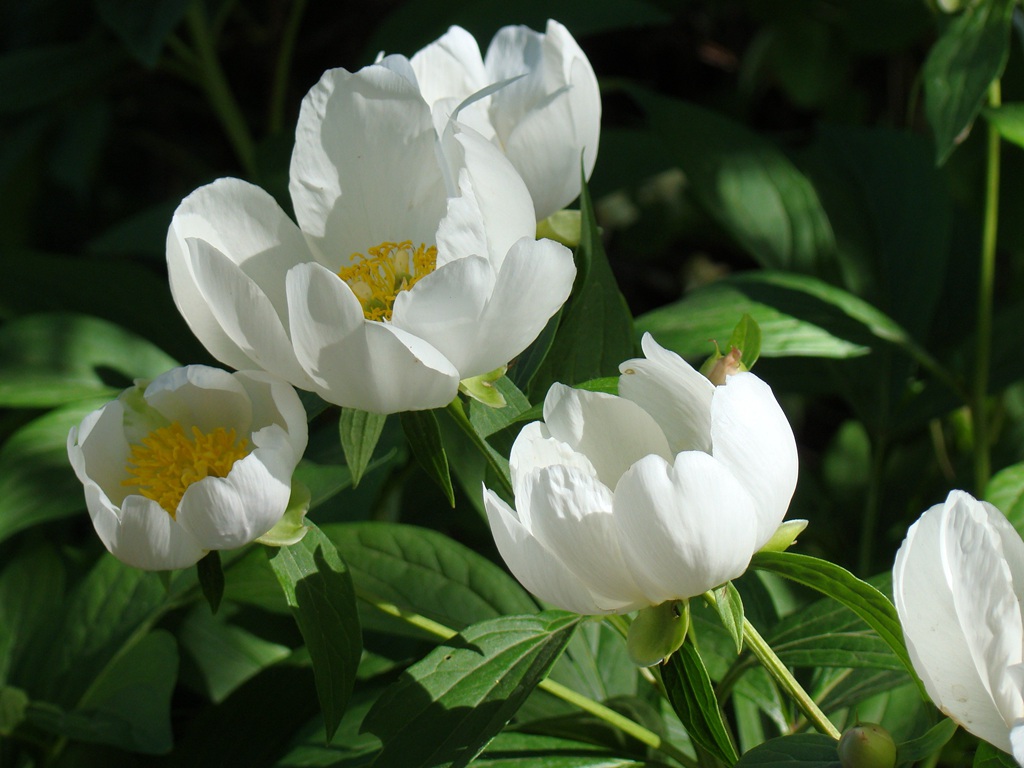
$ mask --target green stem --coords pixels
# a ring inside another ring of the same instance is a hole
[[[283,126],[285,100],[289,76],[297,35],[306,6],[306,0],[293,0],[283,33],[278,57],[276,62],[270,100],[268,126],[268,133],[273,135],[281,131]]]
[[[744,618],[744,642],[769,673],[794,700],[807,719],[822,732],[837,740],[841,734],[797,681],[748,619]]]
[[[991,473],[988,414],[986,408],[991,358],[993,300],[999,200],[1000,166],[1000,136],[996,127],[990,122],[987,129],[987,173],[978,301],[976,353],[972,405],[974,440],[975,491],[979,495],[983,493]],[[990,84],[988,98],[990,106],[999,107],[1001,103],[1001,87],[998,77]]]
[[[255,145],[240,109],[231,91],[216,55],[215,47],[202,3],[197,0],[190,5],[186,16],[192,37],[203,87],[208,99],[224,129],[246,174],[252,178],[256,178]]]
[[[456,423],[469,438],[478,449],[488,464],[494,471],[502,487],[510,497],[514,497],[514,490],[511,481],[508,467],[501,456],[479,434],[470,421],[460,398],[456,397],[447,407],[448,412]]]
[[[644,744],[674,759],[687,768],[697,768],[697,762],[655,733],[615,711],[569,688],[549,679],[544,679],[538,684],[539,688],[595,716]],[[371,594],[356,587],[356,593],[360,599],[387,614],[400,619],[443,640],[453,637],[458,633],[448,627],[423,616],[404,610],[392,604],[381,601]]]

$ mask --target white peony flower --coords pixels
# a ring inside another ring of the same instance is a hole
[[[140,383],[88,416],[68,435],[68,454],[74,470],[85,487],[87,507],[99,537],[114,556],[132,566],[148,570],[167,570],[191,566],[211,550],[237,548],[258,538],[275,526],[288,508],[292,474],[307,444],[306,414],[293,388],[261,372],[229,372],[196,364],[171,370],[146,384]]]
[[[569,295],[576,271],[569,250],[549,240],[534,240],[535,224],[529,192],[504,155],[473,130],[450,122],[439,135],[407,59],[393,56],[353,74],[341,69],[327,72],[303,100],[292,158],[290,190],[298,227],[262,189],[237,179],[222,179],[195,191],[177,208],[167,236],[167,257],[171,288],[178,307],[194,333],[215,357],[236,369],[264,369],[335,404],[381,413],[442,407],[455,397],[460,380],[496,370],[526,349]]]
[[[514,575],[535,595],[557,606],[583,614],[621,613],[695,596],[744,573],[753,554],[772,537],[785,514],[797,480],[797,451],[791,427],[768,386],[751,372],[734,374],[717,387],[675,354],[660,347],[650,335],[643,336],[644,359],[630,360],[620,365],[619,396],[577,390],[555,384],[544,402],[544,421],[527,424],[514,443],[510,460],[516,507],[512,509],[492,491],[485,491],[485,506],[498,549]]]
[[[961,491],[953,490],[944,503],[931,507],[911,526],[896,558],[893,573],[894,598],[911,660],[934,704],[964,729],[1011,755],[1024,766],[1024,624],[1020,602],[1024,599],[1024,542],[999,510]]]
[[[587,57],[564,26],[550,19],[543,34],[522,26],[505,26],[495,34],[483,59],[474,37],[460,27],[452,26],[446,34],[414,55],[410,60],[425,98],[435,109],[441,120],[446,120],[464,100],[496,83],[514,80],[460,110],[458,119],[494,141],[505,153],[528,186],[539,222],[572,202],[580,193],[581,158],[588,180],[595,166],[600,134],[601,100],[597,81]]]

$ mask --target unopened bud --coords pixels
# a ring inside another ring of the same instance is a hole
[[[681,601],[668,601],[659,605],[640,610],[637,616],[630,625],[627,636],[627,651],[634,664],[643,667],[655,665],[666,659],[681,646],[685,639],[690,623],[689,601]]]
[[[897,747],[888,731],[878,724],[868,723],[861,723],[843,732],[838,747],[839,757],[843,768],[895,768]]]

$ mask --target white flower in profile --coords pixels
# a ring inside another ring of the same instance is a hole
[[[932,506],[911,526],[896,558],[893,573],[894,600],[912,663],[935,705],[969,732],[1011,755],[1024,766],[1024,624],[1020,602],[1024,599],[1024,542],[997,507],[954,489],[943,504]]]
[[[537,221],[542,220],[571,203],[580,193],[581,160],[588,180],[594,168],[600,136],[601,100],[597,80],[587,57],[565,27],[550,19],[543,34],[522,26],[502,27],[491,40],[484,58],[473,35],[458,26],[451,27],[446,34],[414,55],[410,60],[425,98],[435,109],[439,120],[446,120],[463,101],[482,91],[486,94],[459,112],[458,119],[480,131],[502,149],[525,181],[533,199]],[[511,81],[489,94],[484,89],[491,85]]]
[[[642,339],[645,356],[620,365],[619,396],[576,390],[556,383],[544,401],[544,421],[527,424],[513,444],[510,461],[516,509],[487,489],[484,502],[497,547],[513,574],[530,592],[559,607],[584,614],[622,613],[696,596],[744,573],[753,554],[770,539],[782,521],[795,488],[799,464],[792,429],[768,385],[750,372],[731,374],[717,387],[675,354],[660,347],[649,334]]]
[[[293,472],[307,444],[306,414],[293,387],[262,372],[229,372],[196,364],[166,372],[146,384],[141,382],[85,418],[68,433],[69,460],[85,489],[87,507],[98,535],[110,553],[129,565],[146,570],[168,570],[191,566],[211,550],[234,549],[266,535],[281,519],[288,507]]]
[[[353,74],[341,69],[326,72],[302,102],[290,170],[290,191],[298,227],[266,191],[243,181],[224,178],[191,193],[176,210],[167,237],[167,261],[173,298],[193,332],[214,356],[235,369],[261,368],[339,405],[381,413],[442,407],[454,399],[460,381],[495,370],[526,349],[569,295],[576,271],[569,250],[549,240],[537,241],[531,199],[521,179],[501,152],[473,130],[452,122],[438,135],[407,59],[395,55]]]

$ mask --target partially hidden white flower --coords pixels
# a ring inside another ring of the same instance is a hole
[[[167,237],[167,260],[173,299],[194,333],[213,355],[234,369],[264,369],[335,404],[381,413],[441,407],[455,398],[459,381],[498,369],[526,349],[569,295],[576,271],[569,250],[549,240],[536,241],[531,198],[518,174],[501,152],[473,129],[449,121],[438,134],[408,61],[397,55],[356,72],[329,70],[302,101],[290,171],[290,191],[298,227],[264,190],[238,179],[220,179],[191,193],[176,210]]]
[[[595,166],[600,134],[601,102],[597,80],[587,57],[565,27],[550,19],[543,34],[522,26],[501,27],[491,41],[484,58],[472,34],[455,25],[446,34],[414,55],[411,61],[425,98],[445,120],[465,101],[480,91],[486,94],[459,111],[458,119],[480,131],[502,149],[525,181],[533,199],[538,222],[571,203],[580,193],[581,164],[588,180]],[[488,94],[484,88],[512,80]]]
[[[642,339],[645,356],[620,365],[619,396],[576,390],[556,383],[544,401],[544,421],[527,424],[514,443],[510,459],[516,509],[486,489],[485,504],[497,548],[513,573],[529,591],[554,605],[583,614],[620,613],[693,597],[744,573],[753,554],[772,536],[785,514],[796,484],[798,464],[793,431],[767,384],[750,372],[731,375],[718,387],[647,335]]]
[[[164,373],[147,384],[141,382],[88,416],[68,433],[68,458],[85,489],[87,507],[97,534],[110,552],[125,563],[145,570],[168,570],[191,566],[210,550],[235,549],[256,539],[274,528],[288,507],[293,472],[307,444],[306,414],[293,388],[261,371],[231,372],[194,364]]]
[[[912,663],[935,705],[969,732],[1010,754],[1024,767],[1024,624],[1020,602],[1024,599],[1024,541],[997,508],[962,491],[952,490],[944,503],[931,507],[911,526],[896,558],[893,573],[894,600]]]

